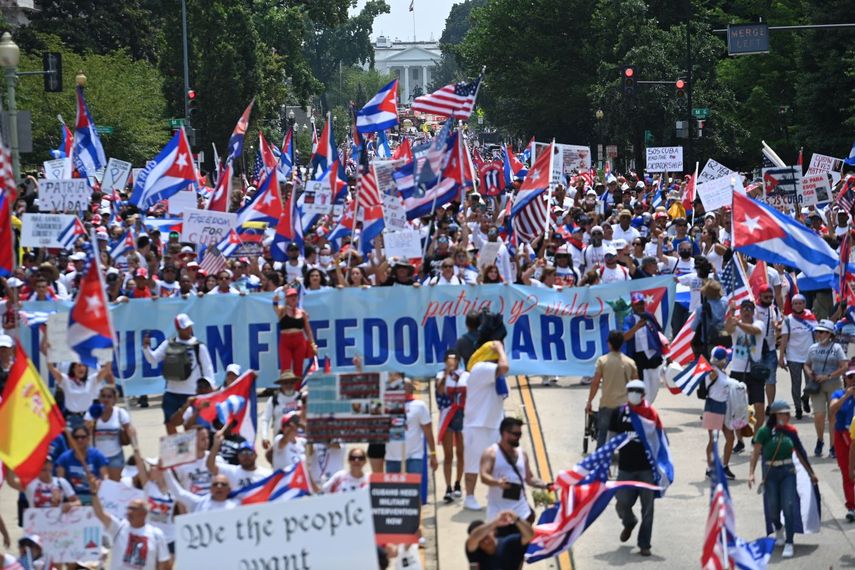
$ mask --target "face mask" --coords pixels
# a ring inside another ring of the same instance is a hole
[[[637,405],[641,403],[643,399],[643,394],[636,392],[629,392],[627,396],[628,402],[632,405]]]
[[[691,254],[691,251],[689,251],[681,250],[680,252],[679,250],[679,255],[682,259],[686,259],[690,258]]]
[[[294,395],[295,393],[295,389],[293,388],[287,388],[283,390],[283,394],[286,396],[290,397]]]
[[[321,264],[326,265],[332,262],[332,257],[328,255],[321,255],[319,256],[320,262]]]

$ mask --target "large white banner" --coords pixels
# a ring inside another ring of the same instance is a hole
[[[26,213],[22,215],[21,238],[21,247],[44,247],[53,248],[62,247],[58,239],[61,232],[71,224],[75,216],[70,214],[42,214]]]
[[[376,570],[377,561],[372,510],[369,495],[369,489],[365,488],[357,491],[301,498],[285,502],[267,503],[176,517],[176,553],[177,567],[186,569],[201,568],[246,569],[259,568]]]

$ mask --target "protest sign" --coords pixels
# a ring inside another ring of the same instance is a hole
[[[48,352],[47,357],[49,362],[75,362],[79,360],[77,353],[71,350],[67,338],[69,316],[69,312],[60,312],[58,313],[52,313],[47,316],[46,331],[48,346]]]
[[[406,399],[403,389],[403,380],[399,378],[390,379],[387,372],[377,373],[360,373],[313,377],[312,394],[307,410],[307,441],[312,442],[326,442],[333,440],[355,443],[397,441],[403,441],[406,419],[404,407]]]
[[[617,158],[618,154],[618,149],[617,145],[607,145],[606,148],[606,154],[609,159],[613,159]]]
[[[196,432],[192,430],[169,435],[161,436],[159,442],[159,456],[164,468],[171,467],[192,462],[196,459]]]
[[[181,241],[212,246],[218,243],[227,236],[230,230],[236,226],[237,220],[237,213],[232,213],[193,209],[184,210],[181,237]]]
[[[171,215],[180,215],[186,211],[189,210],[198,208],[198,204],[196,192],[192,190],[185,190],[180,191],[168,198],[168,213]]]
[[[836,184],[840,180],[841,176],[840,172],[843,166],[843,160],[835,157],[814,153],[811,158],[810,163],[805,175],[813,175],[823,173],[829,173],[832,177],[832,184]]]
[[[360,355],[366,370],[405,370],[412,376],[433,376],[444,360],[444,355],[466,331],[465,314],[485,308],[502,315],[507,328],[507,350],[515,374],[548,375],[559,365],[567,375],[593,375],[596,359],[607,351],[607,332],[619,328],[630,309],[630,292],[643,291],[653,300],[647,307],[660,323],[670,324],[676,286],[672,276],[650,278],[585,287],[565,288],[561,291],[511,284],[501,287],[478,285],[463,287],[392,287],[329,289],[305,296],[303,303],[309,315],[320,358],[328,358],[332,372],[353,372],[353,356]],[[233,363],[258,371],[259,386],[268,387],[278,375],[277,318],[271,308],[273,292],[242,296],[234,295],[158,299],[158,311],[152,311],[150,299],[137,299],[109,306],[119,348],[114,365],[125,380],[126,396],[162,393],[165,385],[160,369],[143,359],[139,339],[148,332],[155,346],[174,334],[174,315],[184,312],[195,322],[194,333],[209,348],[218,385],[223,382],[225,365]],[[40,329],[22,324],[18,329],[22,346],[38,368],[44,357],[39,351]],[[70,311],[71,301],[36,302],[23,302],[24,312]]]
[[[145,498],[143,491],[115,481],[105,479],[101,481],[98,492],[98,497],[101,502],[103,509],[110,514],[121,520],[126,517],[127,505],[132,500]]]
[[[143,168],[132,168],[131,171],[131,176],[134,184],[138,181],[140,173],[145,169]]]
[[[332,190],[328,181],[306,181],[305,188],[302,198],[302,209],[305,215],[325,215],[329,214],[332,208]]]
[[[418,230],[408,229],[392,232],[383,231],[386,258],[398,257],[406,259],[419,258],[422,256],[420,234]]]
[[[780,209],[800,208],[803,197],[801,167],[797,166],[779,168],[762,168],[762,176],[764,184],[764,201],[773,206]]]
[[[369,492],[367,488],[351,492],[305,497],[283,503],[266,503],[244,506],[229,510],[219,510],[179,516],[175,519],[176,559],[178,568],[280,569],[336,569],[373,570],[378,566]]]
[[[734,190],[740,191],[743,187],[743,177],[734,172],[732,173],[697,185],[697,192],[706,211],[712,211],[732,204]]]
[[[712,159],[708,159],[707,163],[699,174],[697,181],[701,183],[707,182],[733,174],[736,172]]]
[[[70,214],[44,214],[24,213],[22,217],[21,236],[21,247],[45,247],[52,248],[63,247],[58,238],[61,232],[73,222],[75,216]]]
[[[408,227],[405,208],[400,198],[397,194],[389,194],[383,193],[381,196],[385,226],[385,230],[395,231],[406,230]]]
[[[832,191],[830,181],[830,173],[822,172],[823,173],[808,175],[804,176],[802,180],[802,193],[803,199],[800,204],[802,206],[820,205],[828,203],[831,199]]]
[[[43,212],[69,212],[84,211],[89,208],[92,190],[85,179],[71,179],[49,180],[39,180],[38,192],[39,210]]]
[[[589,170],[591,167],[591,154],[590,147],[585,146],[555,143],[555,153],[552,163],[551,184],[554,185],[565,182],[564,175],[572,174],[576,171]],[[550,143],[535,142],[535,155],[533,159],[537,157],[543,149],[547,147]]]
[[[378,546],[386,543],[405,544],[418,543],[418,532],[420,524],[420,515],[421,499],[420,495],[421,475],[417,474],[383,473],[372,473],[369,480],[370,484],[371,503],[374,520],[375,538]]]
[[[91,562],[100,560],[103,526],[91,507],[75,507],[63,514],[61,508],[56,508],[29,508],[24,513],[24,532],[28,535],[34,534],[40,536],[43,542],[43,557],[55,563],[73,563],[77,561]]]
[[[131,172],[132,167],[132,163],[112,158],[110,158],[104,172],[104,176],[101,184],[102,190],[106,193],[115,190],[124,190]]]
[[[683,170],[683,148],[680,146],[676,147],[646,147],[646,171],[651,172],[658,172],[681,173]]]
[[[70,179],[72,175],[72,164],[70,158],[61,158],[42,162],[43,163],[45,175],[45,179],[53,180]]]
[[[501,242],[488,242],[483,243],[479,251],[478,262],[478,267],[481,268],[494,264],[497,258],[501,246]]]
[[[374,170],[376,180],[378,189],[381,195],[386,194],[393,194],[397,192],[397,187],[392,176],[395,170],[401,167],[406,161],[399,159],[397,160],[378,160],[372,161],[371,166]]]

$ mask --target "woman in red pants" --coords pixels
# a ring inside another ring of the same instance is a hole
[[[285,304],[280,307],[278,294],[274,295],[273,306],[279,320],[279,341],[278,348],[279,354],[280,372],[290,369],[297,378],[303,378],[304,360],[316,354],[317,346],[314,342],[307,312],[298,307],[298,293],[296,289],[290,287],[286,292]]]
[[[855,522],[855,482],[851,476],[850,459],[850,448],[852,444],[849,429],[855,415],[855,364],[850,360],[850,366],[845,375],[845,383],[843,388],[833,393],[831,397],[830,414],[835,418],[833,440],[837,462],[840,467],[844,491],[845,505],[847,510],[846,519],[850,522]]]

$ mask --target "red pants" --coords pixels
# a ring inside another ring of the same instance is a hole
[[[849,432],[845,431],[835,431],[834,436],[834,447],[838,465],[841,471],[844,491],[846,509],[851,510],[855,509],[855,482],[849,476],[849,459],[851,440]]]
[[[280,372],[290,369],[298,378],[302,378],[303,374],[304,361],[309,355],[310,346],[306,337],[301,330],[300,334],[292,333],[285,334],[280,332],[278,349],[279,355]]]

